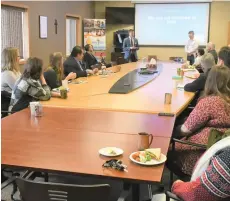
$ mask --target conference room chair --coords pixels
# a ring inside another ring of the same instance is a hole
[[[1,93],[1,118],[3,118],[7,116],[9,112],[8,113],[8,109],[10,102],[11,98],[11,94],[7,92],[3,91]]]
[[[54,201],[52,200],[61,201],[77,201],[75,200],[84,201],[109,201],[109,197],[111,189],[110,185],[106,184],[94,185],[81,185],[65,184],[59,183],[41,182],[37,182],[30,180],[22,178],[17,178],[16,181],[20,194],[22,200],[25,201]],[[128,193],[124,191],[122,195],[119,197],[118,201],[125,201],[128,195]]]
[[[148,62],[150,62],[153,57],[156,61],[157,60],[157,56],[155,55],[148,55]]]
[[[166,194],[166,201],[173,201],[171,200],[179,201],[183,201],[183,200],[179,198],[179,197],[172,193],[168,191],[164,194]]]
[[[127,63],[125,59],[122,57],[118,57],[116,61],[117,65],[119,65]]]
[[[174,138],[172,138],[171,142],[172,146],[172,150],[170,151],[174,152],[176,151],[175,144],[176,143],[184,144],[187,145],[200,148],[205,150],[207,149],[207,145],[202,144],[194,143],[187,141]],[[172,170],[171,171],[169,166],[170,174],[170,188],[171,188],[174,181],[174,174]]]
[[[177,151],[175,149],[175,143],[178,143],[187,145],[196,147],[201,148],[205,150],[207,149],[207,145],[200,144],[196,143],[194,143],[187,141],[181,140],[174,138],[173,137],[171,141],[172,147],[172,152],[173,152]],[[177,196],[171,192],[170,191],[166,191],[168,192],[165,192],[166,196],[166,201],[170,201],[171,198],[171,200],[180,201],[184,201]],[[174,172],[169,168],[171,167],[168,167],[170,171],[170,182],[169,186],[171,190],[172,185],[174,181]]]

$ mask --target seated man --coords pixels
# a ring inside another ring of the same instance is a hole
[[[213,54],[212,55],[214,58],[216,64],[217,64],[218,58],[217,52],[216,52],[215,48],[215,44],[214,44],[211,42],[208,43],[206,49],[207,47],[207,53]]]
[[[204,90],[206,79],[211,68],[215,65],[215,61],[213,56],[209,53],[208,53],[204,55],[203,55],[201,59],[201,67],[204,73],[201,73],[199,77],[195,80],[193,82],[189,83],[184,86],[184,90],[190,92],[200,92]]]
[[[220,50],[218,54],[218,60],[219,58],[218,65],[224,65],[230,68],[230,47],[226,46],[224,48],[223,46]]]
[[[86,51],[84,55],[83,61],[85,62],[86,66],[87,69],[91,69],[92,70],[94,68],[101,67],[103,65],[107,67],[107,68],[112,66],[110,65],[112,64],[106,64],[102,56],[100,57],[102,57],[102,61],[100,62],[98,62],[98,61],[94,55],[93,52],[94,50],[92,45],[88,44],[85,47],[85,51]]]
[[[86,52],[85,52],[83,60],[85,62],[87,70],[88,69],[92,69],[92,66],[97,65],[99,65],[100,67],[100,65],[93,53],[93,46],[89,44],[87,44],[86,46],[85,44],[85,48],[84,46]]]
[[[87,77],[87,74],[95,74],[97,71],[97,69],[94,70],[86,69],[85,64],[82,63],[83,55],[83,51],[81,47],[79,46],[75,46],[72,50],[71,54],[66,60],[63,65],[64,65],[64,75],[67,76],[68,76],[68,74],[72,72],[75,73],[76,73],[76,78],[81,77]]]

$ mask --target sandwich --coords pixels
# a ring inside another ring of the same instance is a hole
[[[161,154],[161,148],[150,148],[152,149],[147,149],[144,151],[154,159],[156,160],[160,160]]]

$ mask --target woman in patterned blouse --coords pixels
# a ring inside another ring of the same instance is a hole
[[[230,128],[230,69],[225,66],[214,66],[211,70],[206,81],[204,95],[199,101],[195,108],[191,113],[186,121],[182,126],[179,133],[176,134],[179,136],[184,138],[181,138],[190,142],[202,144],[207,144],[208,137],[211,129],[214,128],[219,131],[224,132]],[[180,169],[183,173],[187,175],[191,175],[193,169],[196,162],[205,151],[200,148],[195,147],[183,144],[176,143],[176,152],[169,152],[168,157],[168,166],[173,167],[173,169]]]
[[[50,89],[47,85],[44,77],[42,72],[42,68],[43,64],[42,60],[35,57],[33,58],[29,58],[25,66],[25,69],[21,77],[16,83],[14,88],[12,92],[11,100],[9,108],[9,111],[17,112],[28,107],[30,102],[32,101],[45,100],[49,100],[51,96]]]
[[[203,173],[198,177],[196,179],[189,182],[185,182],[178,180],[173,184],[172,188],[172,192],[185,201],[196,201],[200,200],[205,201],[229,201],[230,199],[230,145],[224,148],[223,148],[216,153],[211,158],[209,165]],[[206,156],[202,156],[201,161],[208,160],[204,157]],[[226,139],[229,143],[230,138]],[[199,164],[200,160],[198,163]]]

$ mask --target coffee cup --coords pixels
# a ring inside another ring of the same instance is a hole
[[[62,99],[66,99],[68,95],[67,94],[67,89],[65,88],[61,88],[60,91],[60,95]]]
[[[30,106],[31,116],[39,117],[42,116],[42,105],[38,102],[30,102]]]
[[[143,150],[148,149],[152,143],[153,139],[153,135],[151,134],[146,133],[144,132],[140,132],[142,133],[138,133],[138,150],[142,151]]]

